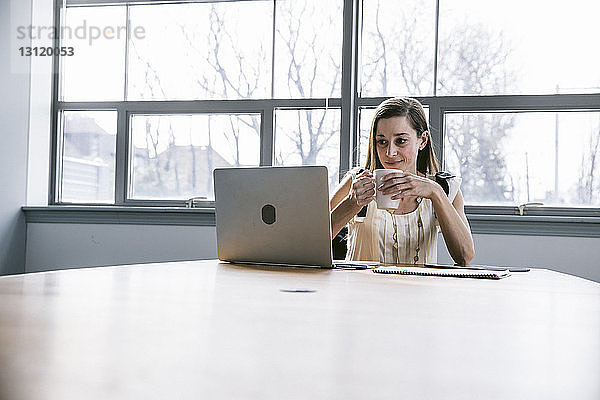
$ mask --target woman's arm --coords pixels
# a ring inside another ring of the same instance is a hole
[[[330,210],[334,210],[344,199],[350,192],[351,188],[352,179],[352,175],[349,173],[347,173],[342,180],[336,189],[330,200]]]
[[[349,221],[360,211],[362,207],[357,204],[355,200],[353,200],[351,196],[346,196],[331,213],[332,235],[332,239],[336,236]]]
[[[441,187],[440,187],[431,198],[436,215],[448,250],[451,256],[456,263],[462,265],[468,265],[474,257],[474,245],[468,221],[464,212],[464,202],[460,189],[453,200],[452,204]]]
[[[371,201],[375,193],[371,171],[365,171],[355,178],[349,174],[343,179],[330,200],[331,214],[332,240],[350,220],[366,205]]]
[[[384,194],[392,194],[392,199],[407,197],[419,197],[431,199],[447,248],[452,258],[457,264],[468,265],[474,256],[474,245],[468,222],[464,212],[464,204],[462,194],[459,190],[452,204],[441,186],[430,179],[409,173],[399,171],[387,175],[382,178],[383,183],[379,189]]]

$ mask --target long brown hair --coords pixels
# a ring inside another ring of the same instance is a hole
[[[379,120],[394,117],[407,117],[412,128],[416,130],[418,138],[421,138],[424,132],[429,131],[427,120],[423,106],[418,100],[411,98],[391,98],[382,102],[376,109],[371,126],[367,159],[365,164],[365,168],[371,170],[384,168],[378,157],[376,146],[376,139],[377,125]],[[431,133],[429,133],[428,141],[425,147],[418,152],[416,169],[423,174],[434,174],[439,171],[439,164],[435,155],[433,148]]]

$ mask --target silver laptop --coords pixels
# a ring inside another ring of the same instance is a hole
[[[323,166],[304,166],[296,167],[219,168],[214,170],[218,259],[238,263],[268,264],[321,267],[332,267],[331,228],[330,218],[327,168]]]

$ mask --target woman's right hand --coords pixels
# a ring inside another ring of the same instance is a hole
[[[352,178],[353,180],[350,195],[351,199],[356,202],[356,204],[362,208],[364,206],[370,203],[373,199],[375,195],[375,181],[371,171],[366,170]]]

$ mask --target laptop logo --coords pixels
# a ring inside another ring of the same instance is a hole
[[[269,225],[273,224],[276,220],[276,215],[274,206],[268,204],[262,207],[262,218],[263,222]]]

